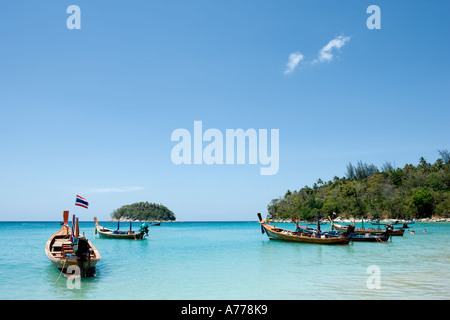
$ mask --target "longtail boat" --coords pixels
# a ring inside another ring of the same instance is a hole
[[[310,243],[321,244],[325,244],[346,245],[350,242],[345,235],[329,236],[325,235],[318,235],[313,233],[292,231],[276,227],[273,225],[266,224],[263,220],[260,213],[257,213],[261,226],[261,230],[266,233],[270,240],[280,240],[294,242]]]
[[[373,225],[377,225],[379,229],[381,225],[388,226],[402,225],[402,227],[397,227],[397,230],[402,229],[406,229],[410,228],[408,225],[408,223],[412,223],[412,224],[416,223],[412,220],[408,221],[402,220],[404,221],[399,221],[397,220],[393,222],[380,222],[380,221],[379,217],[377,221],[371,221],[369,222]]]
[[[391,237],[392,227],[388,226],[384,233],[379,235],[363,234],[355,233],[354,231],[355,229],[353,225],[347,226],[346,230],[345,232],[332,230],[330,231],[324,231],[320,230],[320,224],[317,229],[316,229],[299,225],[297,220],[293,216],[292,218],[296,225],[296,232],[312,233],[316,234],[320,236],[322,235],[329,236],[341,236],[345,235],[348,240],[358,242],[378,242],[383,243],[388,242]]]
[[[376,228],[368,228],[363,227],[359,228],[355,228],[353,232],[357,234],[361,234],[365,235],[367,234],[373,236],[381,236],[385,235],[387,229],[390,229],[389,234],[391,236],[403,236],[404,232],[403,228],[396,229],[384,228],[386,229]],[[345,226],[341,224],[340,225],[335,223],[334,222],[329,216],[328,218],[331,223],[331,229],[338,230],[336,231],[346,232],[350,226],[355,226],[353,225],[349,225]]]
[[[307,221],[305,222],[309,225],[317,225],[319,223],[321,225],[325,225],[328,223],[325,221],[318,221],[320,222],[316,221]]]
[[[395,225],[400,224],[399,221],[387,222],[381,222],[379,217],[377,220],[373,220],[369,221],[372,225],[379,225],[377,226],[384,225]]]
[[[73,216],[72,229],[68,226],[69,211],[63,211],[64,220],[63,225],[60,231],[51,236],[47,242],[45,248],[46,255],[51,261],[65,276],[86,277],[95,276],[96,264],[102,259],[98,251],[92,243],[86,238],[79,234],[79,225],[78,218],[75,219],[75,215]]]
[[[118,229],[116,230],[109,229],[98,225],[97,217],[94,217],[95,224],[95,228],[94,232],[99,234],[101,237],[115,239],[130,239],[139,240],[144,239],[144,237],[148,235],[148,225],[144,223],[138,232],[132,230],[132,222],[130,222],[130,231],[120,231],[120,222],[118,222]]]

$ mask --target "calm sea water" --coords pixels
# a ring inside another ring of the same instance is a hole
[[[61,228],[58,222],[0,222],[0,299],[231,299],[415,299],[450,299],[450,279],[448,275],[450,263],[450,223],[421,223],[412,225],[417,233],[413,235],[406,232],[403,237],[393,237],[392,243],[357,243],[347,246],[329,246],[271,241],[261,233],[259,222],[196,222],[164,223],[160,226],[150,227],[149,238],[144,241],[104,239],[94,234],[94,222],[81,222],[80,229],[96,246],[103,259],[97,264],[97,278],[82,279],[80,289],[69,289],[67,281],[51,263],[45,255],[44,246],[49,237]],[[367,282],[371,274],[367,273],[368,266],[376,266],[380,272],[380,289],[368,287]],[[280,224],[276,225],[293,230],[294,224]],[[116,223],[103,222],[106,227],[115,228]],[[129,227],[126,223],[121,225],[125,229]],[[134,229],[138,228],[140,224],[136,222]]]

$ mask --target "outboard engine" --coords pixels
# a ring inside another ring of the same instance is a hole
[[[78,238],[78,248],[76,252],[74,253],[79,257],[84,257],[87,255],[89,255],[89,251],[90,247],[86,238]]]
[[[344,233],[344,236],[348,237],[352,235],[355,231],[355,226],[353,225],[349,225]]]
[[[91,268],[90,263],[91,252],[93,251],[89,245],[88,240],[85,238],[78,238],[78,247],[75,253],[80,263],[80,267],[81,267],[80,273],[82,277],[89,276],[95,272],[95,268]],[[87,267],[85,270],[84,266],[84,262],[89,262]]]
[[[394,229],[395,228],[391,225],[386,225],[386,233],[388,234],[392,233],[392,232]]]
[[[148,227],[147,223],[144,222],[141,226],[140,228],[140,232],[143,233],[144,233],[145,236],[148,236],[149,226]]]

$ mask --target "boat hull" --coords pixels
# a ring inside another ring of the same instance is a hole
[[[319,244],[338,245],[348,245],[350,241],[344,236],[340,237],[323,237],[317,236],[312,233],[296,232],[284,229],[279,228],[263,223],[261,224],[270,240],[279,240],[292,242],[309,243]]]
[[[96,277],[96,265],[99,260],[83,261],[85,262],[75,261],[70,261],[70,259],[66,259],[66,261],[52,261],[53,265],[67,277],[73,276],[76,277]]]
[[[100,236],[100,237],[104,238],[115,239],[123,239],[140,240],[144,238],[144,236],[142,233],[128,234],[117,234],[106,232],[102,232],[98,231]]]
[[[100,226],[96,226],[98,234],[99,232],[100,237],[112,239],[125,239],[140,240],[144,239],[144,233],[142,232],[129,234],[129,233],[124,234],[120,234],[114,233],[114,231],[110,229],[104,228]]]
[[[373,235],[368,236],[358,235],[353,235],[351,236],[350,236],[349,240],[355,242],[388,242],[390,238],[390,235],[375,236]]]

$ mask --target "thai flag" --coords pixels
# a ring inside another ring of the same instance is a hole
[[[77,194],[75,205],[83,207],[87,209],[88,209],[88,203],[86,199],[78,195]]]

